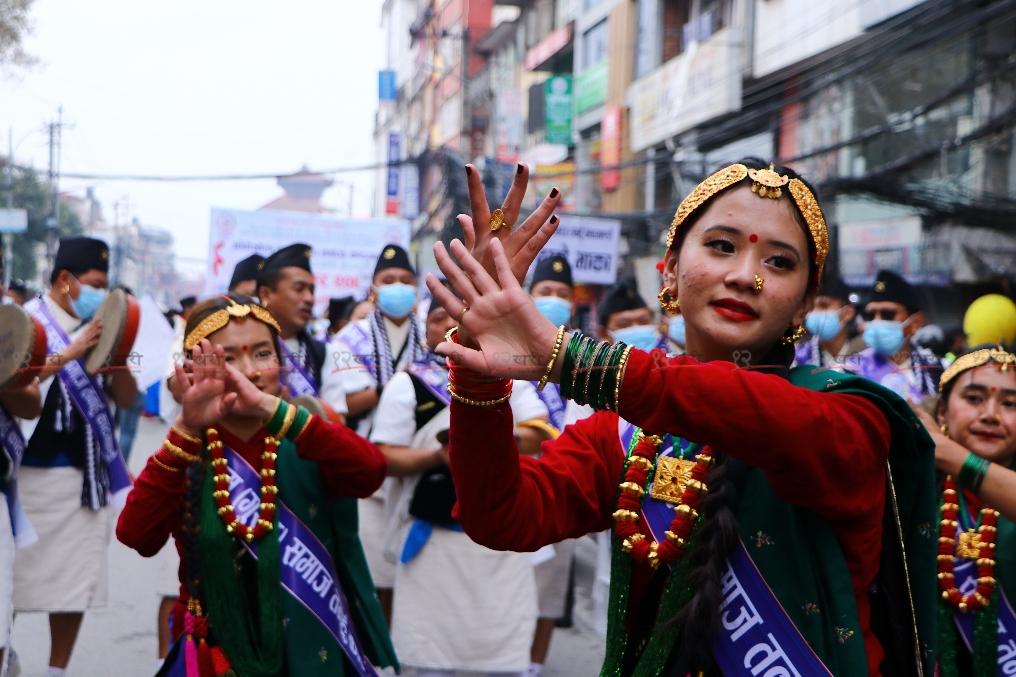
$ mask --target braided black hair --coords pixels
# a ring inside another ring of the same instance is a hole
[[[184,542],[183,552],[187,578],[186,583],[190,598],[196,601],[202,601],[200,562],[198,543],[198,537],[200,529],[200,516],[201,495],[204,482],[205,464],[204,460],[191,464],[186,473],[186,483],[184,497],[184,506],[182,520],[182,527]]]
[[[694,591],[692,598],[674,617],[663,622],[662,627],[681,626],[679,644],[676,648],[681,658],[672,665],[683,677],[690,665],[692,674],[714,671],[715,665],[711,652],[711,639],[720,629],[720,607],[723,600],[721,578],[728,555],[740,539],[737,515],[741,495],[749,468],[746,463],[716,450],[714,464],[707,481],[708,491],[699,502],[699,512],[705,517],[699,529],[697,547],[687,555],[692,565],[689,584]],[[760,363],[771,367],[764,369],[784,376],[794,357],[794,347],[778,341]],[[815,271],[815,245],[803,215],[795,206],[793,212],[798,223],[804,231],[809,248],[809,281],[805,295],[817,287]],[[705,210],[700,206],[682,226],[672,248],[678,253],[696,220]],[[751,169],[767,169],[770,164],[756,157],[747,157],[738,161]],[[775,166],[777,172],[802,181],[815,194],[814,188],[789,167]],[[751,186],[752,180],[748,177],[727,190],[740,186]]]

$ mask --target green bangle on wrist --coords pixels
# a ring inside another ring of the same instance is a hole
[[[297,412],[289,429],[286,433],[285,437],[295,443],[302,434],[310,421],[312,415],[308,410],[301,406],[297,406]]]
[[[274,436],[281,428],[285,419],[288,408],[290,405],[281,398],[278,398],[276,409],[265,425],[265,429]]]
[[[991,462],[973,453],[969,453],[964,461],[957,478],[959,485],[978,496],[986,474],[991,464]]]

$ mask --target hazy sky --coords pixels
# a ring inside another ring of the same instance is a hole
[[[379,0],[201,0],[92,0],[36,0],[32,10],[34,34],[27,39],[27,50],[41,59],[38,66],[9,78],[0,74],[0,127],[5,155],[8,129],[13,128],[16,161],[45,169],[49,160],[45,133],[29,134],[55,118],[60,105],[69,128],[64,131],[62,165],[64,172],[161,175],[289,173],[307,163],[313,170],[373,163],[373,117],[377,101],[377,75],[382,53]],[[190,268],[206,257],[210,207],[255,209],[282,193],[273,180],[177,183],[64,179],[60,190],[79,190],[94,186],[109,221],[113,221],[113,203],[127,195],[131,214],[146,224],[173,231],[179,256],[192,258]],[[373,183],[369,173],[339,175],[355,183],[354,214],[369,215]],[[324,203],[346,210],[348,187],[334,187],[325,193]]]

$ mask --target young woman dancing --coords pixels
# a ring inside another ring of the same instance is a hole
[[[685,319],[687,355],[674,358],[592,339],[548,322],[519,285],[527,269],[556,228],[557,189],[512,233],[529,175],[521,164],[503,208],[489,213],[478,173],[467,165],[473,215],[460,217],[467,241],[450,243],[457,265],[441,243],[435,247],[436,261],[462,300],[429,277],[430,289],[450,314],[460,318],[460,330],[437,349],[451,358],[450,458],[458,495],[457,518],[474,541],[495,549],[526,550],[613,526],[614,535],[605,676],[708,675],[767,677],[822,674],[842,676],[931,674],[935,643],[935,507],[932,442],[904,400],[866,380],[809,366],[789,369],[801,324],[813,301],[829,247],[825,221],[810,186],[791,170],[749,158],[709,176],[680,204],[671,227],[660,302],[680,310]],[[512,436],[508,378],[560,382],[562,394],[599,411],[544,445],[541,459],[519,458]]]

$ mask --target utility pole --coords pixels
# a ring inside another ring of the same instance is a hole
[[[58,109],[58,121],[48,124],[49,138],[49,165],[48,178],[51,190],[51,206],[49,215],[46,222],[47,259],[44,280],[49,279],[54,263],[59,231],[59,185],[62,132],[62,105]]]

